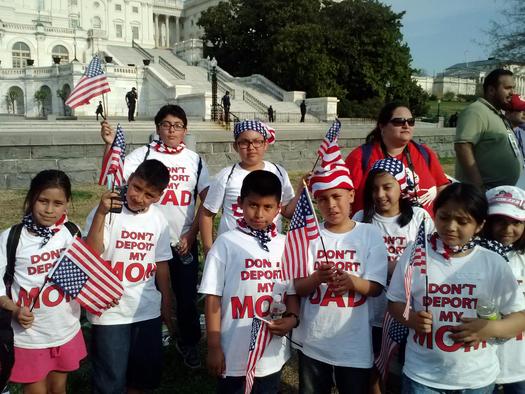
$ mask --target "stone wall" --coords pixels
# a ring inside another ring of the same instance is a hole
[[[61,132],[40,133],[36,131],[5,132],[0,134],[0,188],[27,188],[30,180],[38,171],[45,169],[61,169],[69,174],[74,183],[95,183],[98,179],[103,148],[98,132],[83,132],[79,129],[79,133]],[[266,159],[281,164],[290,172],[305,172],[310,170],[316,159],[316,151],[324,134],[313,133],[305,137],[303,132],[282,132],[277,137],[277,143],[269,148]],[[238,154],[233,150],[230,133],[199,133],[188,138],[188,145],[196,148],[208,164],[212,175],[222,168],[238,161]],[[454,129],[446,128],[420,128],[415,135],[416,140],[426,143],[442,157],[454,157],[453,143]],[[363,143],[369,129],[350,130],[350,135],[343,134],[339,140],[344,157],[355,147]],[[128,152],[148,142],[148,133],[129,132],[127,136]]]

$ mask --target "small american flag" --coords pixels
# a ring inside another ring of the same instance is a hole
[[[422,220],[418,230],[417,236],[412,251],[409,262],[405,268],[404,283],[406,302],[406,306],[403,315],[406,320],[408,320],[410,310],[411,298],[412,280],[414,268],[415,267],[419,266],[422,274],[426,274],[426,243],[425,224],[425,220]]]
[[[245,394],[250,394],[253,386],[257,361],[261,358],[268,344],[272,340],[272,335],[268,329],[268,324],[259,318],[253,318],[252,323],[247,366],[246,371]]]
[[[341,126],[341,122],[337,119],[336,118],[327,132],[318,150],[318,156],[323,156],[326,151],[330,145],[334,142],[337,142]]]
[[[53,270],[49,275],[49,279],[62,289],[64,292],[72,297],[90,313],[100,316],[110,303],[115,299],[119,299],[123,293],[123,287],[115,275],[101,258],[93,252],[85,242],[76,236],[74,241],[62,255],[60,259],[56,264]]]
[[[305,188],[302,192],[295,209],[286,238],[281,267],[282,271],[283,280],[288,280],[292,278],[300,278],[308,276],[308,272],[307,268],[308,262],[308,254],[310,241],[317,239],[320,236],[318,223],[310,199],[307,189]]]
[[[89,104],[91,99],[97,96],[111,91],[107,78],[102,69],[100,60],[96,55],[91,61],[86,69],[84,74],[77,84],[71,92],[65,102],[65,104],[74,109],[82,105]]]
[[[389,370],[389,366],[391,358],[395,351],[406,339],[408,335],[408,328],[404,326],[393,318],[387,310],[384,318],[382,332],[382,341],[380,353],[375,360],[375,364],[378,370],[384,384],[386,382]]]
[[[118,124],[116,130],[115,138],[110,149],[103,158],[102,168],[99,180],[99,185],[105,185],[107,182],[108,175],[113,175],[115,185],[119,186],[123,186],[125,182],[123,170],[124,166],[126,147],[124,132],[120,124]]]

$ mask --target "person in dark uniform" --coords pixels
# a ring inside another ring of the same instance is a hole
[[[96,109],[96,118],[97,122],[99,119],[99,115],[101,116],[104,121],[107,118],[104,115],[104,113],[103,106],[101,101],[99,101],[99,103]]]
[[[136,105],[136,102],[138,98],[138,95],[135,87],[133,87],[126,95],[125,97],[128,108],[128,121],[135,121],[134,117]]]
[[[224,96],[223,96],[221,100],[223,108],[224,108],[224,119],[226,123],[229,123],[229,115],[231,103],[230,100],[229,91],[226,91]]]
[[[307,110],[305,101],[304,99],[300,105],[301,117],[300,122],[304,122],[305,120],[306,110]]]

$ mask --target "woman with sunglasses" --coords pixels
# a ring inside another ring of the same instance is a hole
[[[404,104],[393,102],[385,105],[381,110],[378,117],[376,127],[367,135],[365,143],[352,151],[346,159],[346,163],[351,172],[351,176],[355,186],[356,194],[353,207],[355,211],[363,209],[363,193],[365,181],[369,171],[377,160],[392,157],[402,161],[407,170],[407,178],[410,197],[416,205],[420,205],[432,215],[433,202],[437,195],[449,182],[436,155],[429,147],[413,142],[413,134],[415,121],[410,110]]]

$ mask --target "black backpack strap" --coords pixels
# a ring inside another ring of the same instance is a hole
[[[367,170],[368,164],[372,151],[372,144],[370,143],[366,143],[361,146],[362,154],[362,158],[361,163],[363,175]]]
[[[6,248],[7,256],[7,262],[6,271],[3,278],[6,289],[6,294],[11,298],[11,286],[13,282],[15,265],[16,259],[16,253],[22,229],[24,224],[20,223],[11,227],[8,236]]]
[[[197,201],[198,193],[198,186],[201,173],[202,169],[202,158],[199,156],[198,168],[197,173],[197,178],[194,192],[194,196],[195,202]]]
[[[230,173],[229,173],[225,184],[227,185],[229,182],[236,166],[237,164],[238,163],[234,164],[231,168]]]
[[[64,225],[69,231],[73,237],[78,236],[76,235],[81,236],[81,232],[77,225],[70,221],[66,222],[65,221]]]
[[[274,165],[278,172],[282,180],[284,180],[284,177],[281,170],[280,169],[278,165],[272,162],[273,166]]]
[[[428,151],[423,144],[418,143],[414,141],[411,142],[413,142],[420,153],[424,158],[427,165],[430,169],[431,160],[430,155]]]
[[[149,156],[151,148],[151,146],[149,143],[147,146],[147,151],[144,157],[143,161],[146,161]]]

